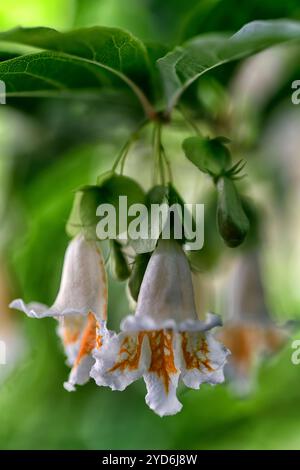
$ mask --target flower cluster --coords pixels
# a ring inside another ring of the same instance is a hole
[[[70,244],[66,253],[60,290],[52,307],[34,303],[26,304],[19,299],[12,302],[11,307],[24,311],[29,317],[40,318],[52,316],[58,320],[58,333],[64,345],[68,363],[72,369],[64,388],[72,392],[77,384],[84,384],[91,376],[99,386],[108,386],[115,390],[123,390],[134,381],[143,377],[147,388],[146,402],[150,408],[160,416],[171,415],[179,412],[182,406],[177,397],[176,392],[180,379],[187,387],[198,389],[202,383],[217,384],[224,381],[223,369],[229,351],[213,337],[210,330],[221,324],[218,316],[210,314],[205,321],[199,320],[196,312],[191,272],[187,258],[181,246],[174,240],[159,240],[147,266],[141,286],[136,307],[135,315],[129,315],[122,321],[120,334],[109,332],[106,327],[107,305],[107,283],[103,259],[96,242],[87,241],[80,234]]]

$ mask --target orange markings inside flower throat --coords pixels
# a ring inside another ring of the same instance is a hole
[[[182,349],[183,355],[187,369],[200,369],[203,365],[208,371],[212,372],[214,370],[210,365],[208,357],[209,351],[207,343],[203,335],[195,333],[189,333],[185,332],[181,333],[182,339]]]
[[[161,330],[156,331],[148,332],[148,336],[152,353],[150,366],[149,371],[157,374],[159,378],[163,381],[166,392],[169,390],[170,378],[170,374],[176,374],[177,370],[175,366],[172,339],[173,341],[173,333],[169,331]]]
[[[81,317],[73,317],[69,318],[67,317],[63,319],[62,330],[62,339],[65,346],[67,346],[77,342],[79,339],[82,328],[84,324],[84,319]]]
[[[165,330],[154,330],[152,331],[143,331],[134,336],[135,335],[126,336],[121,345],[118,356],[118,362],[108,371],[112,372],[119,370],[123,371],[127,370],[137,370],[140,364],[142,345],[146,336],[148,338],[151,351],[151,362],[148,371],[156,374],[163,382],[166,392],[169,390],[170,378],[170,374],[176,374],[177,370],[175,366],[173,347],[172,343],[173,337],[173,333]]]
[[[79,364],[83,357],[88,355],[92,352],[96,345],[96,320],[93,314],[89,312],[87,323],[84,331],[82,337],[79,351],[77,357],[75,361],[75,365]]]
[[[118,369],[122,371],[126,370],[126,369],[130,370],[134,370],[138,369],[140,359],[141,355],[142,344],[145,332],[140,332],[136,337],[132,336],[126,336],[122,342],[118,355],[119,361],[107,372],[113,372]]]

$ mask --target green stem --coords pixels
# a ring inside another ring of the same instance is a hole
[[[129,138],[122,147],[117,158],[112,167],[112,171],[116,171],[117,166],[121,161],[121,166],[120,173],[123,174],[125,162],[127,156],[129,151],[132,144],[138,137],[140,132],[150,121],[147,119],[145,119],[130,136]]]
[[[168,177],[170,183],[173,183],[173,178],[171,165],[170,161],[167,156],[164,148],[162,144],[161,146],[161,152],[167,169]]]
[[[161,127],[160,123],[158,123],[157,128],[157,142],[156,140],[158,159],[160,172],[161,182],[164,187],[165,185],[165,174],[163,158],[161,148],[162,150],[161,137]]]
[[[122,147],[117,158],[114,163],[112,167],[112,170],[113,172],[117,170],[116,169],[120,161],[122,160],[123,156],[127,154],[128,153],[131,141],[131,137],[130,139],[126,141],[124,145]]]
[[[165,173],[164,162],[162,153],[161,134],[161,123],[155,123],[153,129],[152,144],[154,159],[153,183],[153,185],[158,184],[160,179],[161,184],[165,186]]]
[[[121,160],[120,169],[120,175],[123,175],[124,171],[124,169],[126,158],[128,154],[130,148],[130,144],[125,151]]]
[[[156,151],[156,141],[157,125],[155,122],[153,125],[152,138],[152,142],[153,160],[154,164],[153,169],[153,179],[152,177],[153,182],[153,186],[157,184],[158,176],[157,178],[158,166],[158,155]]]

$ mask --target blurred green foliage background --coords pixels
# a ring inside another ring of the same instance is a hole
[[[93,381],[73,394],[65,392],[62,385],[68,373],[64,356],[55,332],[55,322],[50,319],[40,321],[23,318],[20,313],[9,312],[3,299],[21,296],[25,299],[51,303],[57,291],[67,237],[64,230],[75,190],[82,185],[95,182],[96,176],[110,167],[125,137],[133,127],[131,117],[140,110],[129,108],[124,95],[124,113],[117,115],[109,101],[56,100],[18,99],[0,108],[1,282],[5,292],[1,304],[2,324],[8,324],[22,339],[13,370],[1,380],[1,373],[5,366],[0,366],[0,449],[239,449],[300,448],[300,368],[291,363],[291,342],[275,357],[260,368],[257,391],[247,399],[236,399],[225,384],[214,388],[204,385],[200,391],[180,391],[184,411],[176,416],[162,419],[153,414],[144,404],[144,385],[140,380],[122,393],[96,387]],[[272,212],[273,224],[264,247],[265,273],[269,304],[278,321],[300,318],[299,272],[300,264],[299,224],[297,218],[299,171],[297,137],[300,133],[300,111],[290,103],[290,85],[293,78],[300,78],[299,54],[291,47],[278,50],[279,67],[274,75],[271,92],[268,87],[260,93],[246,88],[235,100],[233,91],[236,80],[243,84],[241,64],[226,66],[198,83],[194,113],[205,118],[208,128],[228,132],[236,144],[236,153],[248,158],[248,191]],[[0,28],[4,30],[20,24],[26,26],[49,26],[61,29],[99,24],[125,28],[146,41],[175,44],[202,32],[222,30],[234,31],[250,20],[285,17],[300,19],[299,1],[251,1],[243,4],[235,0],[164,0],[50,0],[2,1],[0,6]],[[180,141],[190,132],[179,117],[177,123],[166,132],[166,146],[178,167],[179,189],[186,193],[196,181],[194,170],[184,168]],[[123,285],[110,280],[109,322],[111,328],[118,329],[119,319],[130,311]],[[148,161],[149,151],[147,141],[144,148],[136,148],[125,171],[137,176]],[[226,114],[230,105],[237,108],[229,130]],[[295,132],[291,135],[284,126],[289,121]],[[257,75],[261,71],[259,63],[253,63]],[[281,136],[281,148],[273,135]],[[228,257],[236,256],[227,248]]]

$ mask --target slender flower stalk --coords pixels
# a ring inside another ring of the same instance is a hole
[[[99,350],[95,350],[94,354],[96,361],[90,374],[99,386],[109,386],[114,390],[123,390],[134,381],[143,376],[147,389],[146,404],[160,416],[176,414],[182,407],[175,393],[180,379],[188,387],[198,389],[202,383],[206,382],[213,385],[224,381],[223,369],[228,351],[212,335],[208,330],[221,324],[219,318],[214,315],[209,315],[206,321],[199,320],[196,313],[190,268],[186,257],[180,245],[175,241],[160,240],[148,264],[140,290],[135,314],[125,318],[121,325],[122,332],[114,336]]]
[[[58,334],[62,341],[67,358],[67,364],[72,368],[68,381],[64,385],[67,390],[74,391],[76,384],[83,384],[88,381],[91,368],[94,362],[92,352],[94,348],[100,348],[108,335],[106,327],[107,311],[107,281],[103,258],[95,242],[85,240],[83,236],[79,235],[71,241],[66,251],[63,268],[60,288],[55,301],[50,308],[45,305],[34,302],[27,304],[21,299],[14,300],[9,306],[22,311],[32,318],[39,318],[52,317],[58,320]]]

